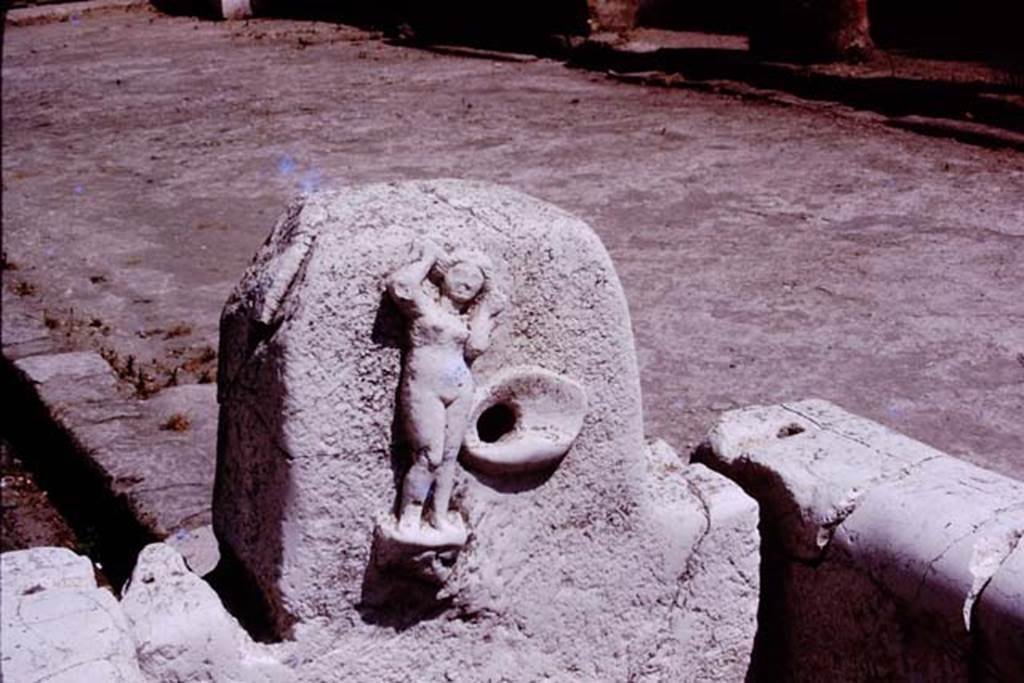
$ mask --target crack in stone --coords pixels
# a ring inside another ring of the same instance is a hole
[[[846,492],[847,504],[840,508],[833,508],[834,517],[819,523],[819,536],[816,542],[823,556],[831,544],[838,529],[858,508],[861,502],[870,491],[882,485],[899,483],[907,478],[916,470],[928,463],[947,456],[937,453],[916,462],[905,464],[893,473],[883,473],[869,479],[858,491],[855,487]],[[780,404],[784,410],[810,422],[823,431],[864,447],[877,455],[890,459],[899,460],[892,452],[875,447],[863,440],[837,430],[830,424],[822,423],[788,404]],[[792,559],[811,566],[817,566],[821,562],[809,562],[793,557]]]
[[[477,213],[473,206],[468,206],[453,204],[446,196],[439,193],[436,188],[432,186],[423,188],[425,193],[435,198],[442,203],[459,213],[467,213],[473,218],[500,234],[505,235],[508,231],[503,229],[487,218]]]
[[[684,596],[683,591],[687,584],[688,580],[694,576],[701,546],[711,531],[711,511],[710,506],[698,487],[690,480],[685,481],[688,489],[694,496],[700,504],[704,518],[704,527],[693,546],[689,557],[682,573],[677,580],[676,593],[670,605],[670,623],[675,614],[677,609],[685,609],[689,599],[689,593]],[[685,598],[680,602],[681,597]]]
[[[982,574],[976,571],[975,561],[978,553],[978,545],[986,541],[997,540],[990,537],[980,539],[973,549],[969,567],[970,572],[973,578],[971,589],[965,599],[963,609],[965,627],[970,633],[975,607],[981,600],[984,592],[995,576],[1020,544],[1024,533],[1024,529],[1014,529],[1009,532],[1005,538],[1008,542],[1004,547],[999,549],[997,564],[991,570]]]

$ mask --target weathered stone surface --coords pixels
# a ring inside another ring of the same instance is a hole
[[[0,295],[0,305],[2,305],[2,350],[4,358],[12,360],[23,357],[43,353],[52,353],[55,349],[55,343],[43,322],[39,313],[10,291],[10,287],[4,287]]]
[[[709,434],[708,441],[715,455],[716,466],[758,499],[780,533],[780,539],[788,553],[805,560],[816,560],[830,540],[834,529],[856,506],[858,500],[872,485],[929,459],[942,456],[939,451],[876,424],[840,410],[826,401],[809,400],[777,406],[754,406],[724,413]]]
[[[165,543],[175,549],[181,554],[190,570],[198,576],[205,576],[216,568],[220,560],[219,545],[210,524],[190,530],[181,529],[165,539]]]
[[[996,659],[1013,650],[1013,634],[1024,629],[1024,623],[996,592],[991,607],[1004,618],[984,620],[975,613],[996,580],[1008,596],[1018,589],[1009,568],[1002,574],[1024,531],[1024,484],[981,469],[821,401],[804,401],[772,407],[755,407],[726,413],[710,435],[710,464],[736,480],[761,503],[770,581],[762,598],[771,608],[769,622],[778,625],[759,648],[759,656],[775,659],[767,666],[772,674],[798,679],[874,680],[920,676],[927,680],[965,680],[977,667],[1008,671],[1013,665]]]
[[[639,390],[628,312],[614,270],[599,241],[582,222],[547,204],[503,188],[470,182],[438,181],[370,186],[311,195],[288,209],[223,311],[220,373],[221,428],[214,519],[218,539],[262,589],[279,633],[293,632],[312,660],[302,677],[382,680],[497,677],[605,679],[686,677],[714,639],[683,616],[704,606],[677,600],[691,588],[687,568],[709,522],[700,498],[680,481],[668,491],[652,484],[642,432]],[[586,391],[588,409],[578,438],[554,471],[526,476],[495,476],[459,469],[453,502],[471,534],[443,587],[429,587],[400,573],[381,571],[371,556],[376,518],[393,513],[403,470],[394,420],[405,324],[383,289],[390,274],[417,257],[409,248],[426,237],[448,248],[467,247],[486,254],[508,286],[509,304],[472,372],[480,385],[508,366],[536,365],[574,380]],[[744,588],[740,604],[722,601],[748,629],[754,595]],[[752,529],[752,507],[738,506],[734,529]],[[748,537],[736,551],[747,568],[753,548]],[[665,524],[663,502],[681,511]]]
[[[78,445],[81,457],[88,457],[103,476],[110,495],[124,496],[136,517],[151,533],[162,538],[182,530],[188,531],[209,524],[216,440],[215,388],[212,384],[169,387],[147,401],[125,397],[111,366],[93,351],[28,356],[15,361],[15,368],[33,388],[51,419],[65,429]]]
[[[728,479],[700,464],[682,465],[676,453],[662,441],[656,441],[649,446],[648,454],[652,485],[658,489],[650,498],[654,505],[651,516],[664,526],[662,550],[670,574],[683,577],[668,617],[673,621],[671,647],[662,646],[659,656],[672,657],[683,651],[689,660],[685,681],[735,681],[743,679],[747,671],[756,633],[760,583],[760,559],[757,503]],[[648,673],[657,678],[659,671],[672,668],[654,658],[648,665]],[[704,521],[695,540],[692,535],[697,503]]]
[[[170,682],[185,681],[233,681],[251,683],[295,681],[295,677],[291,670],[277,660],[269,647],[255,644],[234,618],[225,610],[213,589],[187,568],[181,555],[171,546],[162,543],[149,545],[141,552],[121,604],[136,642],[139,665],[149,680]]]
[[[95,574],[90,560],[66,548],[54,547],[41,547],[4,553],[0,557],[1,579],[5,591],[9,591],[13,595],[30,594],[39,590],[60,588],[89,590],[96,587]]]
[[[134,644],[125,618],[115,598],[108,590],[97,588],[90,561],[64,548],[34,548],[4,553],[0,558],[2,628],[0,628],[0,667],[3,679],[12,683],[103,681],[115,683],[141,683],[143,679],[135,659]]]

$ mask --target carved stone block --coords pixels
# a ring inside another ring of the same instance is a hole
[[[299,640],[306,664],[300,676],[310,680],[461,680],[566,678],[623,681],[638,672],[653,679],[680,679],[697,670],[708,671],[715,635],[682,614],[695,607],[677,602],[708,566],[757,567],[755,513],[752,504],[719,511],[745,540],[725,562],[698,561],[714,515],[696,491],[701,485],[652,473],[643,433],[638,375],[628,309],[611,261],[595,234],[580,220],[536,199],[499,187],[459,180],[376,185],[315,194],[293,205],[275,228],[231,298],[222,317],[220,388],[221,413],[214,523],[223,550],[259,588],[278,634]],[[722,606],[733,634],[725,678],[739,679],[753,633],[756,596],[744,589]],[[505,301],[481,313],[484,291],[501,293]],[[461,263],[470,264],[452,281],[448,274]],[[429,417],[420,400],[441,408]]]

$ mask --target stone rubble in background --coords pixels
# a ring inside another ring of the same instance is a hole
[[[187,569],[181,556],[167,544],[151,544],[144,549],[120,604],[109,589],[97,587],[91,561],[64,548],[44,547],[9,552],[2,555],[2,659],[0,663],[3,679],[12,683],[80,683],[84,682],[121,683],[208,681],[228,683],[289,683],[296,680],[294,672],[279,660],[287,655],[283,648],[256,644],[222,605],[216,593],[203,580]]]
[[[165,544],[154,544],[143,548],[121,603],[135,640],[139,663],[144,674],[153,681],[236,681],[248,683],[284,683],[296,680],[294,673],[274,657],[268,647],[255,644],[233,616],[227,613],[213,589],[188,568],[178,551]]]
[[[798,680],[874,680],[883,679],[966,680],[983,672],[1002,680],[1019,680],[1024,670],[1024,609],[1021,564],[1024,530],[1024,483],[976,467],[819,399],[766,407],[755,406],[725,413],[710,434],[707,463],[744,487],[761,504],[767,581],[762,595],[766,615],[755,656],[768,675]]]
[[[146,680],[139,669],[129,625],[114,596],[107,589],[98,588],[90,560],[64,548],[42,547],[5,553],[0,558],[0,610],[3,614],[0,635],[0,671],[4,680],[14,683],[78,683],[84,681],[101,681],[113,683],[141,683]]]

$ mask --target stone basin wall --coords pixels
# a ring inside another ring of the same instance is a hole
[[[1024,483],[973,466],[823,401],[813,400],[768,407],[756,406],[725,413],[711,433],[703,460],[741,485],[762,506],[762,587],[759,633],[754,655],[757,675],[767,680],[1024,680]]]

